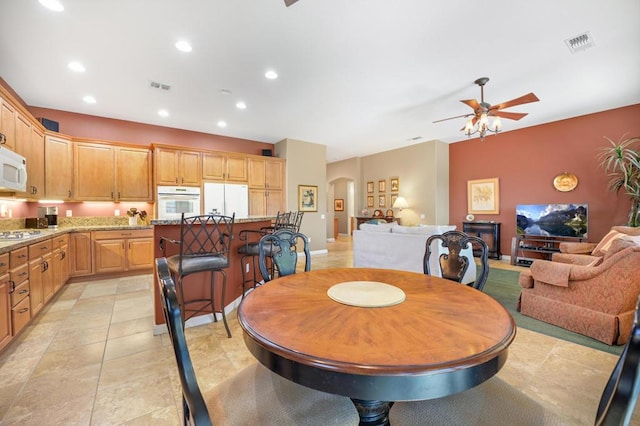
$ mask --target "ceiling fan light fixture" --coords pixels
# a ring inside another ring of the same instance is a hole
[[[502,127],[502,125],[501,118],[498,116],[496,116],[493,121],[492,125],[493,131],[497,133],[497,132],[501,131]]]

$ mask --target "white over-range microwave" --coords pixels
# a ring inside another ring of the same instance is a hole
[[[192,216],[199,215],[201,211],[201,196],[199,187],[169,186],[157,186],[157,218],[160,220],[171,220],[180,219],[183,213],[187,216]]]
[[[26,192],[27,178],[26,159],[22,156],[4,147],[0,147],[0,191],[7,191]]]

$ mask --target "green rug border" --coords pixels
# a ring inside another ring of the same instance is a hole
[[[619,355],[622,351],[624,345],[616,346],[611,346],[581,334],[575,333],[557,326],[523,315],[516,311],[516,305],[520,292],[520,286],[518,282],[519,272],[495,268],[490,268],[488,279],[483,291],[491,296],[503,305],[512,315],[518,327],[543,334],[605,352]]]

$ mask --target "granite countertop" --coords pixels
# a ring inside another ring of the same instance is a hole
[[[66,226],[60,226],[57,228],[35,229],[14,229],[11,231],[41,231],[38,235],[22,239],[0,240],[0,254],[6,253],[12,250],[27,246],[36,243],[61,235],[73,232],[82,232],[108,230],[126,230],[153,229],[152,225],[127,226],[119,225],[88,225]]]

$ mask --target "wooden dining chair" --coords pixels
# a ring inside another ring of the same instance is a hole
[[[358,424],[359,417],[353,404],[349,398],[322,392],[296,384],[275,374],[259,363],[255,362],[209,391],[202,393],[199,387],[185,336],[174,282],[169,270],[166,258],[156,258],[157,275],[164,315],[174,352],[182,389],[183,425],[193,424],[197,426],[207,426],[212,424],[233,425],[354,425]]]
[[[495,377],[470,390],[450,396],[432,400],[409,402],[396,402],[390,412],[391,424],[402,425],[451,425],[455,424],[474,425],[517,425],[521,426],[558,425],[568,425],[572,423],[560,417],[520,391],[499,378]],[[634,322],[629,340],[625,346],[603,391],[596,413],[594,425],[614,426],[640,424],[640,413],[634,414],[640,392],[640,297],[637,302]]]
[[[261,238],[259,245],[259,263],[260,271],[266,283],[274,278],[274,270],[269,270],[266,259],[270,258],[279,276],[285,276],[295,273],[297,268],[298,252],[298,247],[301,247],[305,257],[305,265],[304,270],[308,272],[311,268],[311,261],[308,237],[304,234],[286,229],[282,229],[272,234],[266,235]]]
[[[474,257],[470,258],[462,254],[463,249],[467,249],[471,246],[474,250],[480,250],[480,262],[481,272],[477,275],[475,280],[467,285],[482,291],[487,280],[489,272],[488,253],[488,247],[485,241],[478,237],[468,235],[462,232],[453,230],[440,234],[431,235],[427,240],[423,264],[425,274],[432,275],[432,267],[430,258],[437,253],[432,246],[433,241],[449,251],[440,255],[438,261],[441,277],[461,283],[469,266],[470,262],[474,262]]]

